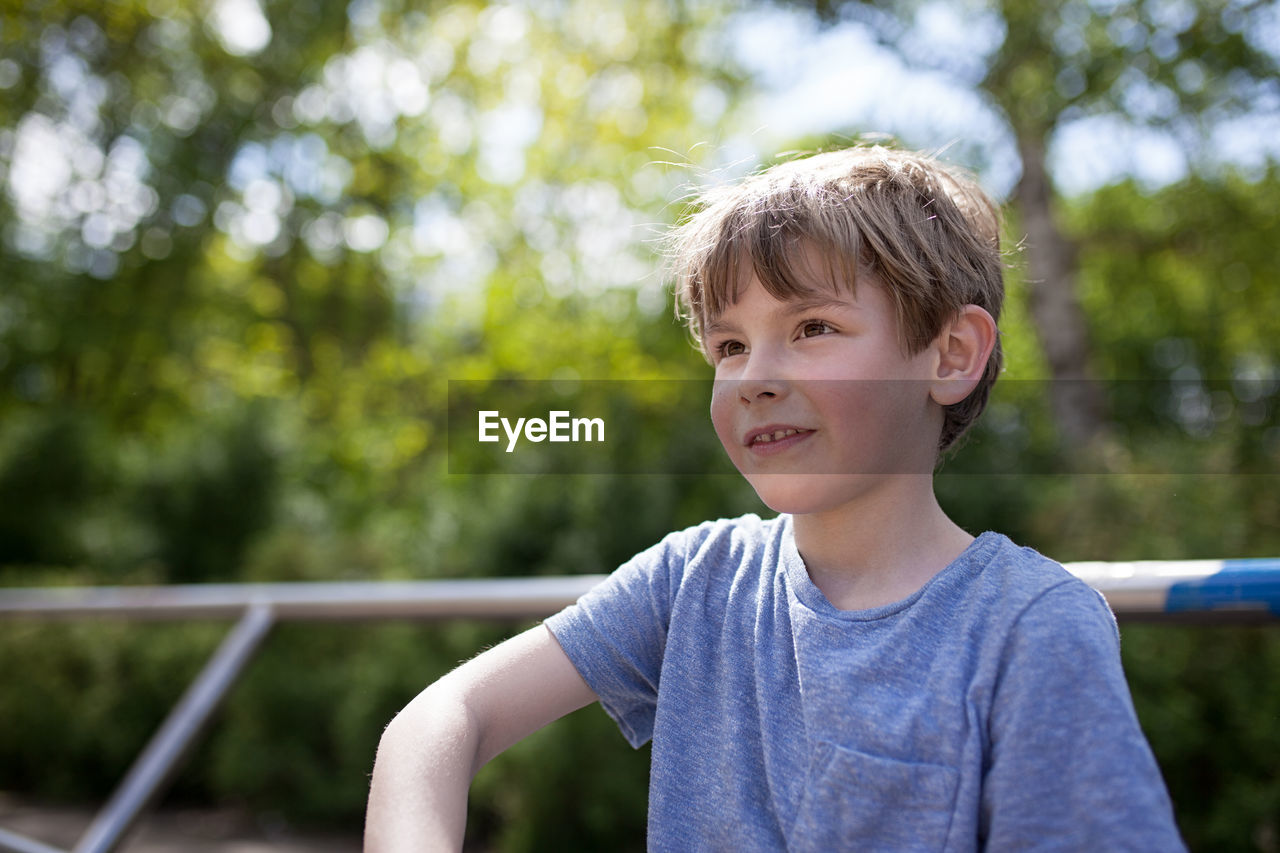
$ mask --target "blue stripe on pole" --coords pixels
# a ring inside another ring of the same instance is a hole
[[[1169,590],[1165,612],[1205,611],[1223,609],[1245,609],[1268,610],[1274,615],[1280,616],[1280,559],[1241,559],[1223,561],[1221,570],[1204,578],[1174,583]]]

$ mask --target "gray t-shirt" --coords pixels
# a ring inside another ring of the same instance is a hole
[[[626,563],[595,589],[546,623],[633,747],[653,739],[647,844],[651,850],[913,851],[918,850],[1184,850],[1158,768],[1139,727],[1119,660],[1116,621],[1099,594],[1048,559],[995,533],[983,533],[962,555],[913,595],[892,605],[861,611],[838,611],[812,583],[795,546],[790,517],[762,520],[752,514],[676,532]]]

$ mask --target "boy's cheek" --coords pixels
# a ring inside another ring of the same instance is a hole
[[[735,410],[736,392],[730,383],[716,383],[713,390],[710,411],[713,426],[720,442],[736,465],[738,461],[738,452],[741,448],[735,423]]]

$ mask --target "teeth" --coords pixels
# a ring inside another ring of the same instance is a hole
[[[759,435],[754,440],[755,443],[764,443],[781,440],[786,437],[797,434],[799,430],[792,428],[774,431],[772,434],[766,433]]]

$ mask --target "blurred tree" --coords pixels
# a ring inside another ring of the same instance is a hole
[[[896,48],[910,65],[941,72],[974,85],[1007,122],[1021,159],[1022,174],[1014,193],[1028,255],[1029,308],[1052,379],[1081,379],[1093,375],[1097,367],[1079,291],[1077,258],[1080,247],[1063,228],[1061,203],[1045,158],[1057,132],[1072,122],[1110,116],[1126,123],[1169,133],[1184,146],[1191,167],[1208,165],[1232,120],[1249,115],[1275,115],[1280,74],[1280,43],[1275,42],[1276,3],[1229,0],[1152,1],[1140,0],[1072,0],[1048,5],[1027,0],[959,3],[951,10],[954,24],[996,34],[986,46],[956,40],[954,50],[939,50],[923,33],[917,22],[946,4],[914,0],[886,4],[846,0],[797,0],[796,5],[814,10],[824,20],[850,19],[863,23],[883,43]],[[1103,429],[1106,422],[1105,402],[1092,382],[1054,382],[1050,395],[1055,419],[1068,445],[1079,447]]]
[[[225,0],[199,7],[156,0],[101,5],[73,2],[5,4],[0,22],[0,164],[7,191],[0,199],[0,418],[38,418],[60,406],[95,413],[126,447],[150,455],[184,424],[219,416],[255,400],[270,402],[274,416],[256,418],[250,428],[297,447],[281,476],[322,479],[335,463],[351,487],[348,526],[367,516],[371,484],[420,465],[421,454],[442,436],[444,359],[458,358],[458,373],[543,377],[561,365],[631,379],[662,375],[661,358],[587,316],[552,313],[588,293],[610,305],[615,317],[637,312],[632,286],[642,280],[641,315],[666,310],[645,233],[691,173],[657,164],[711,136],[736,83],[705,34],[716,4],[568,2],[540,6],[315,0],[301,5]],[[153,522],[168,531],[211,516],[190,504],[211,469],[194,454],[189,484],[177,470],[151,481]],[[249,500],[228,508],[237,529],[259,529],[266,510]],[[220,433],[227,442],[267,441],[233,431]],[[539,305],[547,322],[527,322]]]
[[[603,571],[671,530],[721,510],[722,479],[584,476],[531,484],[527,478],[450,477],[445,456],[446,379],[561,376],[637,380],[702,375],[652,270],[654,225],[680,214],[677,198],[740,85],[711,31],[722,4],[582,0],[529,4],[218,0],[205,4],[136,0],[112,2],[0,3],[0,531],[7,532],[0,574],[11,584],[511,575]],[[358,822],[378,730],[415,690],[508,629],[460,624],[421,632],[282,630],[234,697],[208,751],[178,782],[178,792],[334,821]],[[114,781],[173,696],[153,680],[180,685],[207,651],[207,634],[163,654],[117,631],[64,633],[4,625],[5,677],[49,698],[43,719],[18,700],[0,703],[0,788],[50,796],[97,797]],[[475,800],[474,839],[506,837],[505,849],[531,849],[549,837],[579,849],[631,849],[643,844],[643,778],[608,761],[583,767],[573,756],[617,754],[626,744],[598,720],[543,743],[562,760],[495,777]],[[510,813],[524,790],[567,791],[571,783],[600,795],[592,809]],[[708,458],[715,439],[700,408],[683,413],[681,450]],[[660,453],[665,435],[655,431],[645,452]],[[88,689],[95,714],[75,716]]]

